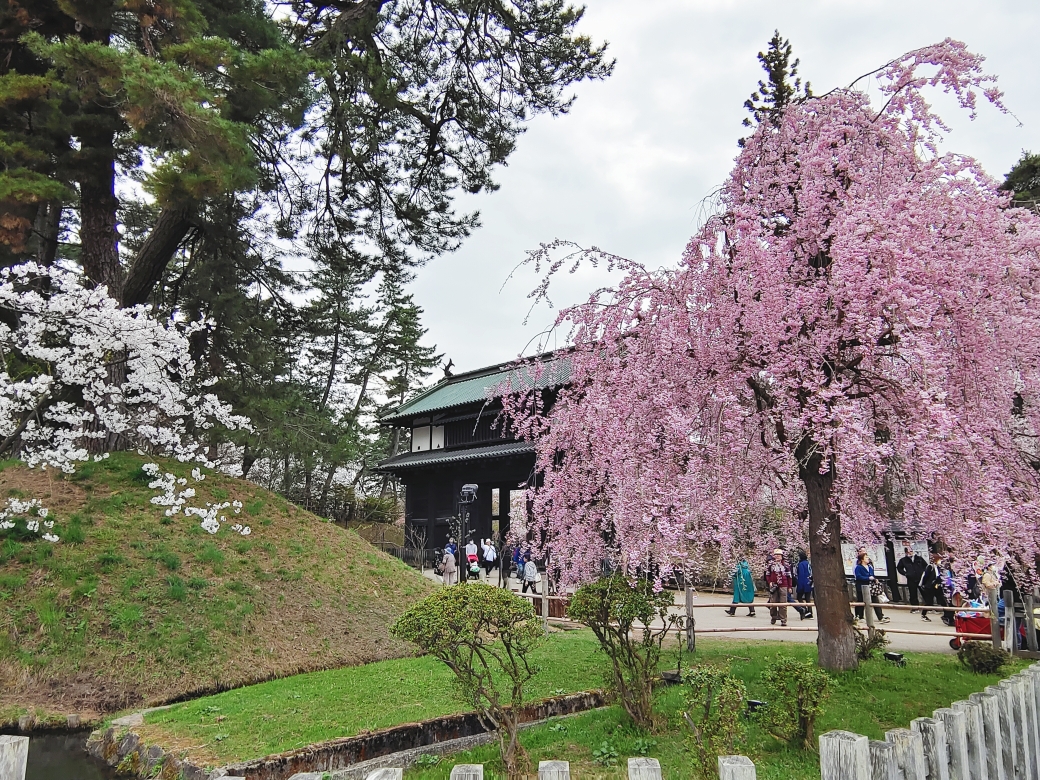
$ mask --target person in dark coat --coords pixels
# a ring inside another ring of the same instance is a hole
[[[920,554],[913,552],[910,547],[904,547],[904,555],[897,564],[897,572],[906,578],[908,594],[911,605],[915,607],[919,607],[919,592],[921,585],[921,581],[928,564]]]
[[[948,605],[944,591],[943,574],[940,566],[941,560],[937,552],[930,555],[931,560],[922,576],[920,587],[925,607],[936,605],[943,607]],[[949,612],[943,611],[939,613],[943,622],[952,625],[953,621],[952,616]],[[923,608],[921,613],[923,620],[930,622],[927,608]]]
[[[807,553],[803,550],[799,550],[799,560],[795,568],[796,598],[798,602],[810,604],[802,613],[801,619],[813,619],[812,605],[813,583],[812,568]]]

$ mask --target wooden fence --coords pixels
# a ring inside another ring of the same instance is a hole
[[[821,780],[1040,780],[1040,664],[1034,664],[1024,671],[952,705],[935,711],[932,717],[915,718],[908,729],[894,729],[887,732],[883,741],[845,731],[829,731],[819,737]],[[750,759],[740,756],[719,757],[720,780],[755,780],[755,768]]]

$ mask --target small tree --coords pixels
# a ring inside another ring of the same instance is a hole
[[[806,750],[812,750],[815,745],[814,729],[815,721],[830,694],[832,683],[830,676],[811,662],[780,655],[766,667],[762,679],[767,690],[768,702],[764,719],[768,729],[774,736],[799,745]]]
[[[668,613],[673,603],[670,593],[655,591],[653,583],[646,579],[629,580],[619,573],[581,586],[570,601],[567,615],[591,628],[611,662],[609,684],[627,713],[638,726],[648,727],[653,725],[652,686],[657,673],[664,639],[679,617]]]
[[[717,756],[733,754],[745,735],[746,727],[740,716],[744,710],[747,694],[744,684],[727,670],[710,666],[700,666],[690,671],[684,678],[684,706],[683,718],[691,729],[691,745],[698,774],[702,778],[717,778]]]
[[[408,610],[391,627],[391,635],[414,643],[446,664],[455,675],[459,697],[476,711],[482,723],[498,735],[503,763],[510,778],[523,777],[528,757],[518,739],[520,711],[524,703],[524,686],[538,671],[530,662],[529,654],[543,636],[542,627],[530,601],[481,582],[460,587],[440,589]]]

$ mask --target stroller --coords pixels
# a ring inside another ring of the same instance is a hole
[[[481,569],[478,556],[474,554],[467,556],[468,572],[470,578],[479,579]]]
[[[433,567],[434,574],[439,577],[443,575],[444,567],[443,561],[444,553],[443,548],[434,548]]]

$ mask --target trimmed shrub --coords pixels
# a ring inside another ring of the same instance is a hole
[[[977,641],[967,641],[962,644],[958,651],[958,659],[965,666],[977,674],[996,674],[1010,659],[1010,654],[1002,649],[995,648],[990,644]]]

